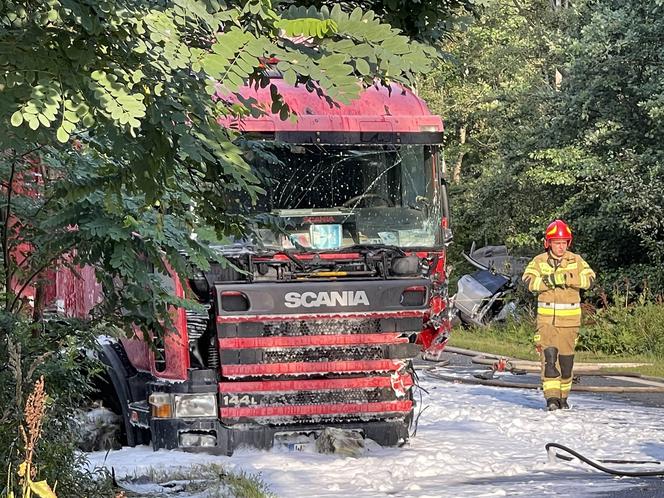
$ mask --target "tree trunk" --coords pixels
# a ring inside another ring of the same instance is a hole
[[[463,149],[466,142],[466,125],[461,125],[459,133],[459,142],[461,149],[458,155],[453,168],[453,181],[455,184],[459,184],[461,180],[462,164],[465,153]]]

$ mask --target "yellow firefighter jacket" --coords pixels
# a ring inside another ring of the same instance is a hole
[[[579,255],[567,251],[560,259],[556,259],[548,252],[536,256],[527,266],[522,277],[531,292],[538,294],[538,306],[537,319],[538,325],[546,324],[562,327],[579,327],[581,322],[580,289],[588,289],[595,278],[595,273]]]

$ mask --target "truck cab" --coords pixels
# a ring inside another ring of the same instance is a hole
[[[221,123],[239,131],[244,139],[262,144],[245,157],[261,180],[264,191],[254,202],[240,194],[236,200],[237,209],[257,221],[251,238],[217,248],[231,264],[215,266],[184,283],[169,274],[174,293],[183,298],[189,286],[204,311],[175,310],[174,330],[150,346],[137,338],[104,345],[104,360],[121,403],[130,445],[150,441],[155,449],[170,448],[231,454],[240,445],[269,448],[287,434],[308,434],[315,438],[328,425],[353,430],[385,446],[405,443],[413,413],[413,359],[424,349],[435,355],[443,349],[449,330],[444,250],[450,238],[441,157],[442,123],[413,92],[397,85],[368,87],[354,103],[334,106],[316,94],[275,77],[267,88],[244,87],[242,97],[261,103],[270,103],[270,92],[277,89],[298,119],[285,121],[270,113]]]

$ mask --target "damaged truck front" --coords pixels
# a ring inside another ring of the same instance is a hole
[[[238,127],[247,139],[263,141],[270,153],[249,154],[248,160],[263,180],[265,192],[253,206],[239,198],[238,207],[264,223],[257,231],[257,240],[219,248],[234,267],[213,266],[210,271],[184,283],[170,275],[175,294],[185,296],[183,285],[189,285],[207,312],[176,310],[175,331],[156,341],[156,350],[136,338],[104,345],[104,357],[123,412],[129,444],[151,441],[154,448],[177,448],[230,454],[241,444],[268,449],[283,435],[297,433],[316,434],[328,426],[351,429],[386,446],[405,442],[413,411],[413,358],[423,350],[434,356],[442,352],[449,330],[445,268],[445,244],[450,240],[441,158],[442,124],[411,91],[400,87],[369,87],[356,102],[335,107],[303,88],[290,86],[278,78],[271,80],[299,119],[287,122],[270,115],[222,124]],[[244,88],[245,97],[270,102],[269,89]]]

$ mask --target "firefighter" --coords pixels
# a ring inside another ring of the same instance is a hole
[[[573,375],[574,351],[581,322],[580,289],[589,289],[595,278],[595,273],[580,256],[569,251],[572,240],[572,232],[566,223],[561,220],[554,220],[546,229],[544,242],[545,252],[535,257],[526,267],[522,279],[528,286],[529,290],[537,295],[537,332],[533,338],[542,363],[541,377],[546,406],[549,411],[569,408],[567,400],[571,388]]]

